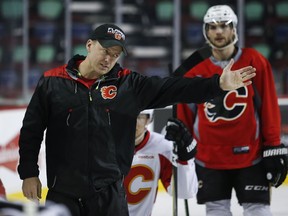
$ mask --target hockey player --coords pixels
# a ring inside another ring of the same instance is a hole
[[[206,214],[210,216],[232,216],[230,209],[231,191],[235,189],[238,200],[244,209],[244,216],[271,216],[270,206],[270,186],[280,187],[286,176],[287,172],[287,160],[285,156],[287,149],[280,142],[280,115],[271,67],[267,59],[254,49],[250,48],[240,48],[235,45],[238,38],[236,29],[237,25],[237,17],[232,9],[227,4],[210,7],[204,17],[203,32],[205,38],[212,50],[212,55],[185,74],[186,77],[209,77],[215,74],[221,74],[223,68],[227,65],[231,58],[236,59],[232,69],[240,68],[244,65],[253,65],[257,71],[257,77],[253,78],[252,85],[237,89],[216,97],[201,104],[182,104],[177,107],[178,116],[189,128],[197,142],[196,168],[199,184],[197,199],[199,204],[206,204]]]
[[[149,131],[147,126],[153,121],[153,110],[146,110],[141,112],[137,119],[135,142],[135,151],[131,169],[129,173],[126,177],[124,183],[126,191],[130,216],[150,216],[157,195],[159,179],[162,183],[162,184],[168,193],[172,196],[172,187],[171,183],[172,175],[172,158],[173,142],[167,140],[165,137],[176,142],[177,147],[178,163],[177,167],[178,171],[178,198],[188,199],[193,197],[196,195],[198,186],[197,177],[195,171],[194,157],[196,152],[196,146],[192,144],[192,137],[190,133],[180,121],[176,119],[171,119],[168,123],[166,136],[155,132]]]

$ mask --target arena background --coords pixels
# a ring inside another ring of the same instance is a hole
[[[91,30],[102,23],[117,23],[127,34],[129,56],[119,59],[122,65],[149,76],[156,75],[163,77],[169,76],[169,64],[174,69],[191,53],[205,44],[204,38],[202,34],[202,17],[209,6],[217,4],[228,4],[234,9],[239,19],[238,29],[239,39],[238,45],[254,47],[270,60],[273,70],[282,118],[282,142],[288,144],[288,22],[288,0],[146,0],[0,0],[0,6],[0,147],[0,176],[6,188],[9,200],[14,201],[20,200],[25,201],[21,193],[21,182],[16,172],[18,160],[18,138],[23,116],[28,102],[41,74],[46,70],[65,63],[73,55],[77,53],[85,55],[85,43]],[[155,111],[154,131],[161,132],[167,118],[171,116],[171,106],[167,108]],[[45,187],[46,182],[44,156],[44,148],[42,148],[39,160],[43,185]],[[287,189],[287,178],[286,185],[280,187]],[[288,215],[288,209],[282,215]],[[287,197],[288,191],[283,190]],[[45,189],[42,196],[45,197]]]

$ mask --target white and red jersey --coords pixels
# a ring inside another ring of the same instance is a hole
[[[124,184],[126,189],[129,212],[130,216],[147,216],[151,215],[152,210],[156,197],[158,189],[158,183],[160,179],[163,185],[170,195],[172,194],[172,189],[170,185],[172,177],[172,157],[173,143],[165,139],[163,135],[153,132],[147,131],[144,139],[136,148],[130,172],[125,178]],[[186,164],[178,164],[178,198],[188,199],[194,197],[198,189],[198,182],[195,169],[194,159],[190,159]]]
[[[184,122],[186,126],[190,129],[197,143],[197,153],[195,161],[199,164],[208,168],[219,169],[232,169],[248,167],[256,163],[260,160],[263,145],[275,146],[280,144],[280,114],[274,82],[273,75],[270,64],[260,53],[253,49],[249,48],[239,49],[234,58],[235,62],[231,70],[235,70],[250,65],[256,68],[256,77],[252,78],[253,84],[236,90],[230,91],[223,95],[201,104],[179,104],[177,108],[177,117]],[[215,74],[221,74],[228,61],[218,62],[211,56],[186,73],[185,77],[193,77],[197,76],[206,77],[210,77]]]

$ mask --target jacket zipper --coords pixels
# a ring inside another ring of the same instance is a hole
[[[69,122],[71,115],[71,114],[73,110],[71,107],[68,111],[68,114],[66,120],[66,124],[69,128],[70,125]]]
[[[58,176],[54,176],[54,178],[53,183],[51,187],[54,188],[56,183],[57,177]]]
[[[97,86],[96,86],[95,90],[98,90],[100,85],[102,81],[104,81],[106,77],[104,76],[102,76],[99,80],[95,81],[97,82]],[[91,87],[89,90],[89,100],[91,103],[93,99],[92,98]]]
[[[108,116],[108,123],[110,127],[111,124],[111,119],[109,107],[108,109],[107,107],[106,112]]]
[[[89,91],[89,100],[91,103],[92,99],[91,88]]]
[[[78,201],[81,207],[83,208],[84,207],[83,203],[82,198],[78,198]]]
[[[103,76],[96,82],[98,82],[96,88],[94,89],[98,90],[101,82],[105,80],[106,78],[107,77]]]
[[[78,86],[77,82],[75,82],[74,87],[74,93],[76,94],[78,91]]]

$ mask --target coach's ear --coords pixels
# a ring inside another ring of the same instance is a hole
[[[86,49],[88,53],[91,51],[91,48],[94,42],[93,40],[89,39],[88,39],[86,43]]]

